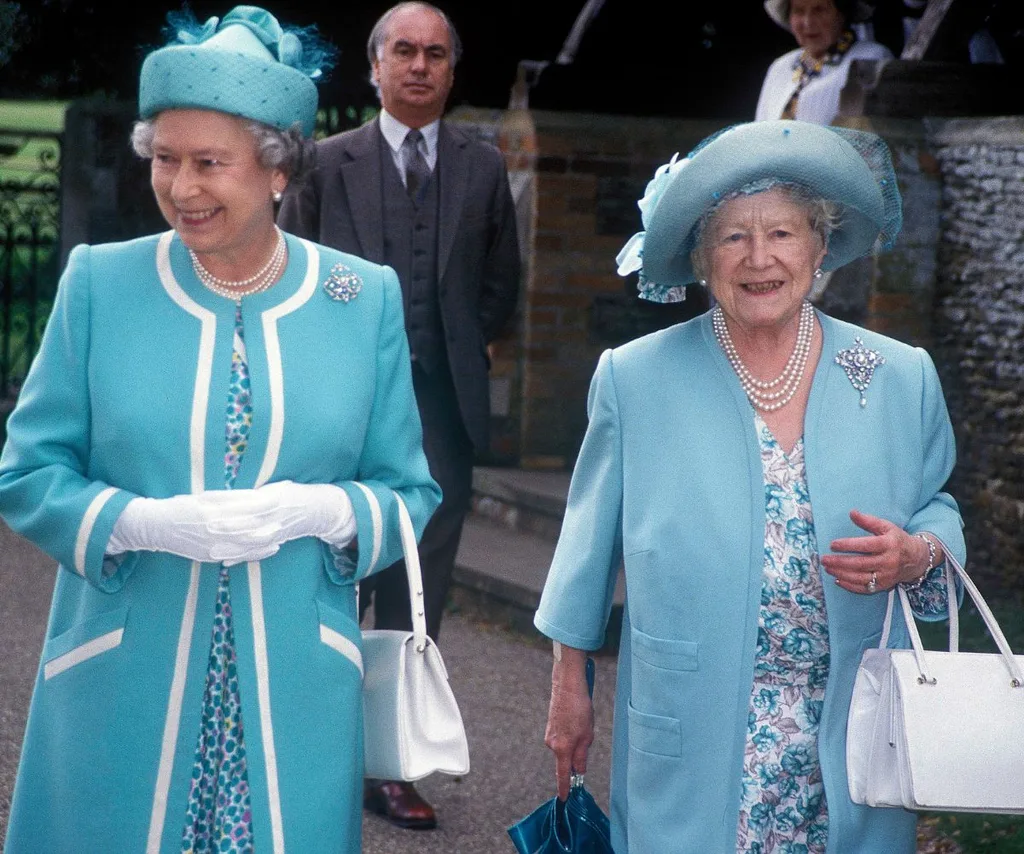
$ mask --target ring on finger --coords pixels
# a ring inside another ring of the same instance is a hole
[[[874,593],[877,589],[877,572],[872,572],[869,580],[866,585],[866,588],[869,593]]]

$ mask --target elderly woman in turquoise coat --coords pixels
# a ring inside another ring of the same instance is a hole
[[[588,427],[573,475],[565,521],[534,623],[556,643],[546,744],[555,752],[558,795],[566,796],[572,771],[583,772],[594,733],[584,674],[585,653],[602,645],[620,564],[625,570],[626,601],[619,656],[611,783],[612,843],[617,854],[680,852],[827,852],[831,854],[909,854],[915,850],[915,814],[899,809],[874,809],[852,802],[846,780],[846,723],[860,653],[879,642],[889,589],[906,586],[918,617],[937,620],[947,612],[941,566],[947,553],[964,559],[961,518],[954,500],[942,490],[955,463],[953,434],[935,368],[926,351],[818,313],[806,300],[815,277],[892,242],[901,227],[900,200],[886,146],[874,135],[794,121],[773,121],[732,127],[704,141],[690,156],[660,168],[640,204],[645,229],[619,254],[620,273],[639,271],[641,297],[671,302],[695,279],[708,287],[716,303],[711,312],[602,354],[590,389]],[[905,624],[896,615],[892,643],[909,645]]]
[[[392,270],[282,233],[274,225],[274,202],[309,163],[319,73],[331,51],[310,32],[288,32],[265,10],[239,6],[221,20],[182,21],[173,43],[150,53],[143,64],[134,148],[152,161],[152,186],[171,231],[125,243],[76,247],[67,262],[43,341],[11,417],[0,467],[0,514],[13,529],[39,545],[60,564],[13,799],[5,850],[9,854],[80,852],[357,852],[360,848],[362,773],[361,637],[356,615],[356,583],[400,557],[399,507],[404,502],[419,534],[440,498],[422,451],[398,282]]]

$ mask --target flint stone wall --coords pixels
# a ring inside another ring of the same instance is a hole
[[[1024,567],[1024,116],[972,120],[931,120],[924,122],[942,175],[941,225],[936,284],[935,335],[937,360],[957,434],[959,463],[953,486],[965,514],[972,575],[988,578],[1007,589],[1021,590]]]

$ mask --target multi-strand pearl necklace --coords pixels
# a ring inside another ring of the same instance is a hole
[[[246,296],[250,296],[267,290],[279,277],[286,258],[286,245],[282,231],[276,228],[277,244],[270,258],[261,270],[244,280],[234,281],[220,279],[209,272],[202,264],[194,251],[189,248],[189,253],[195,273],[204,286],[220,296],[237,301]]]
[[[814,329],[814,310],[810,303],[805,301],[802,305],[798,331],[793,351],[781,374],[774,379],[765,381],[757,379],[743,363],[732,341],[721,307],[716,306],[712,318],[715,335],[727,358],[738,377],[742,387],[752,405],[760,411],[772,412],[782,408],[792,399],[803,378],[810,353]]]

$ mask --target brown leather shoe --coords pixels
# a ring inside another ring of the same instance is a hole
[[[435,812],[431,805],[425,801],[410,782],[378,780],[366,780],[364,784],[364,808],[372,812],[385,817],[390,823],[402,828],[423,830],[434,829],[437,824]]]

